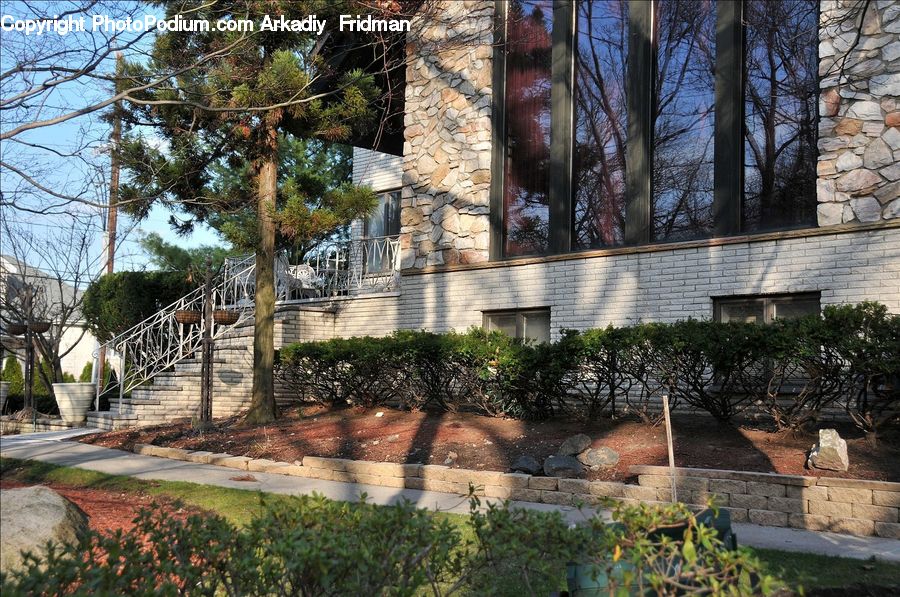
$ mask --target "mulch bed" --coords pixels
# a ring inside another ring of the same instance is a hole
[[[134,527],[134,520],[141,509],[153,507],[154,511],[167,513],[170,517],[183,520],[192,514],[200,514],[202,510],[191,507],[178,507],[171,499],[148,495],[141,493],[115,491],[100,489],[74,487],[52,483],[42,483],[76,504],[89,517],[88,522],[91,529],[105,535],[112,535],[116,530],[129,531]],[[24,483],[16,480],[0,479],[0,489],[9,489],[35,485],[32,483]]]
[[[98,434],[79,438],[83,442],[130,451],[136,442],[291,462],[308,455],[376,461],[443,464],[451,451],[457,454],[454,467],[504,471],[523,453],[542,458],[555,453],[566,437],[584,432],[594,439],[593,447],[608,446],[621,454],[617,467],[588,473],[591,480],[633,480],[628,468],[632,465],[667,465],[665,429],[634,421],[596,421],[583,423],[558,420],[535,422],[485,417],[463,413],[429,413],[380,409],[306,407],[289,409],[276,423],[257,427],[242,427],[240,417],[217,420],[215,429],[199,432],[187,422]],[[676,466],[900,481],[900,442],[881,440],[874,446],[852,426],[837,426],[842,436],[847,439],[851,467],[846,473],[805,469],[806,453],[816,441],[815,433],[787,432],[776,433],[750,426],[738,427],[720,424],[709,418],[679,415],[673,419]]]

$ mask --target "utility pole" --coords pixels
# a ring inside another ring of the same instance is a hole
[[[110,163],[111,171],[107,218],[107,252],[106,273],[111,275],[114,271],[114,265],[117,229],[118,202],[119,194],[120,165],[119,152],[121,140],[121,102],[114,102],[112,115],[113,127],[110,139]],[[106,353],[105,346],[101,346],[98,354],[97,377],[98,386],[102,385],[105,372]],[[123,54],[119,51],[116,55],[116,73],[121,75],[123,64]],[[95,408],[99,408],[99,399]]]
[[[203,300],[203,331],[202,335],[201,390],[200,429],[206,429],[211,426],[212,416],[213,352],[212,326],[213,322],[212,279],[212,267],[211,258],[207,257],[206,263]]]

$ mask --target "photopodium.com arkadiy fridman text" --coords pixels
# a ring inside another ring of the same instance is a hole
[[[319,18],[315,15],[309,15],[302,19],[288,19],[281,15],[265,15],[258,21],[242,19],[223,19],[219,20],[187,19],[179,15],[170,19],[162,19],[150,14],[137,18],[116,19],[105,15],[97,15],[48,19],[23,19],[8,15],[0,15],[0,29],[5,32],[19,32],[25,35],[40,36],[50,34],[63,35],[86,32],[121,33],[131,32],[138,33],[155,30],[162,32],[253,32],[257,31],[278,32],[304,32],[322,35],[327,25],[327,20]],[[369,15],[345,15],[339,15],[338,26],[340,31],[367,33],[373,32],[409,32],[409,21],[405,19],[377,19]]]

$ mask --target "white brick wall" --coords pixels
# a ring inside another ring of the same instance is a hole
[[[395,329],[461,330],[482,324],[482,310],[550,306],[553,338],[557,338],[561,329],[633,324],[641,322],[712,318],[712,296],[820,291],[823,305],[878,300],[895,313],[900,313],[900,227],[695,248],[673,249],[623,255],[582,258],[524,265],[410,275],[403,276],[400,295],[342,301],[334,320],[335,336],[384,335]]]

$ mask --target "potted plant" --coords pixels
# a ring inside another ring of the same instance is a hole
[[[213,310],[213,319],[216,324],[225,325],[233,325],[239,320],[239,313],[236,311],[222,309],[222,310]]]
[[[96,395],[96,385],[92,383],[77,382],[79,383],[53,383],[53,391],[62,419],[67,423],[73,425],[79,425],[85,422],[87,413]]]
[[[199,310],[175,310],[174,317],[178,323],[188,325],[201,323],[202,314]]]

